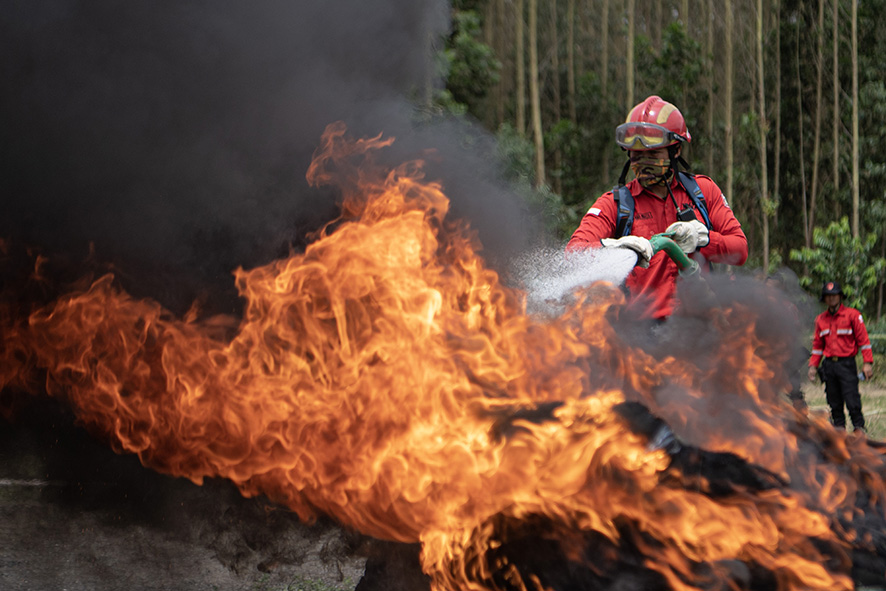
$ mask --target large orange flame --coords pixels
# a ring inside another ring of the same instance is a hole
[[[137,454],[146,467],[199,482],[208,476],[229,478],[247,495],[266,495],[309,520],[321,512],[370,536],[423,544],[423,564],[438,589],[498,589],[492,570],[506,570],[510,588],[542,589],[537,577],[524,580],[505,563],[483,563],[481,556],[501,544],[495,520],[543,516],[566,532],[590,532],[617,543],[626,519],[644,534],[635,541],[645,568],[660,573],[673,589],[701,589],[692,564],[750,560],[774,572],[780,589],[852,589],[846,570],[828,568],[814,539],[845,549],[853,533],[839,530],[832,516],[853,510],[859,481],[872,491],[872,506],[883,501],[882,456],[813,422],[809,429],[829,444],[826,456],[811,461],[785,425],[786,408],[778,403],[776,381],[783,355],[755,335],[753,310],[738,305],[724,311],[708,363],[694,365],[671,357],[657,358],[624,344],[606,318],[624,304],[620,290],[602,283],[580,293],[558,318],[538,319],[526,313],[523,293],[503,285],[477,254],[478,246],[468,227],[447,217],[449,203],[440,184],[424,180],[420,161],[388,170],[373,164],[373,153],[390,144],[391,139],[348,140],[343,124],[329,126],[307,176],[313,184],[336,184],[342,193],[342,217],[321,231],[303,253],[234,275],[246,307],[235,336],[224,340],[204,322],[175,318],[155,302],[130,298],[107,276],[19,321],[9,319],[0,338],[0,386],[45,392],[68,401],[82,422],[121,452]],[[612,410],[627,399],[638,400],[712,450],[730,451],[782,478],[786,486],[773,490],[712,496],[699,487],[668,486],[662,481],[671,461],[664,450],[652,448]]]

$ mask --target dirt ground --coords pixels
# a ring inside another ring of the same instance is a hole
[[[352,591],[360,581],[373,542],[325,521],[305,526],[291,513],[260,499],[244,499],[228,481],[207,481],[202,487],[182,479],[170,478],[143,468],[134,456],[120,456],[96,441],[55,408],[46,405],[11,424],[0,418],[0,589],[7,591],[107,591],[133,588],[142,591],[179,590],[265,591],[300,588],[315,591]]]
[[[859,388],[861,394],[863,411],[866,421],[866,427],[869,437],[886,441],[886,387],[876,381],[861,382]],[[825,399],[824,386],[819,383],[813,383],[805,382],[802,387],[803,391],[811,412],[818,414],[829,419],[829,408]]]
[[[0,418],[0,589],[7,591],[115,591],[120,589],[194,591],[428,591],[429,583],[418,567],[418,546],[375,541],[323,520],[311,525],[302,524],[292,513],[263,499],[246,499],[226,480],[209,480],[200,487],[186,480],[164,476],[144,468],[134,456],[119,456],[75,425],[71,417],[48,402],[34,406],[12,423]],[[861,389],[871,427],[883,429],[878,409],[886,406],[886,387],[864,383]],[[821,385],[805,384],[804,389],[813,413],[827,414]]]

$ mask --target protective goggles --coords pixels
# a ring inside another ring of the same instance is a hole
[[[616,142],[620,147],[630,150],[652,150],[668,146],[677,142],[687,141],[684,137],[664,127],[654,124],[642,122],[627,122],[616,127]]]

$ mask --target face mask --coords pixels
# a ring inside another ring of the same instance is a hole
[[[671,178],[670,159],[659,159],[641,158],[636,160],[631,160],[631,169],[638,180],[643,187],[649,187],[665,183]]]

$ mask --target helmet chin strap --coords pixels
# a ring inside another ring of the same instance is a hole
[[[682,145],[678,143],[668,146],[668,151],[672,164],[674,162],[675,174],[680,166],[681,167],[686,170],[690,168],[687,162],[683,159],[682,155],[677,154],[679,147]]]
[[[670,161],[670,178],[676,178],[679,171],[681,165],[688,170],[688,166],[685,160],[681,156],[677,154],[680,144],[673,144],[667,147]],[[670,196],[676,210],[679,211],[679,207],[671,189],[671,182],[667,181],[665,184],[669,196]]]
[[[627,173],[630,168],[631,162],[629,157],[624,165],[618,182],[620,186],[624,186],[626,182]]]

